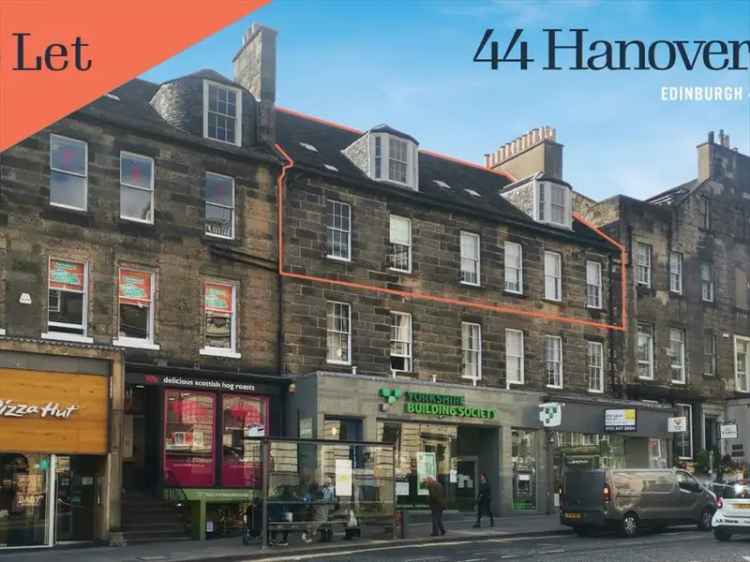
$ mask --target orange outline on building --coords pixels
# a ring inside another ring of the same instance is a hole
[[[621,324],[612,324],[527,310],[516,307],[478,301],[452,298],[426,293],[393,289],[360,283],[334,279],[313,275],[284,271],[284,238],[283,233],[284,183],[287,173],[296,163],[278,142],[275,147],[286,161],[277,179],[277,232],[279,248],[278,257],[278,274],[283,277],[391,295],[403,298],[433,302],[491,312],[591,327],[599,329],[624,332],[626,328],[627,308],[627,284],[626,277],[627,255],[625,247],[591,223],[574,213],[574,218],[620,250],[621,258]],[[276,108],[289,114],[359,134],[364,134],[355,129],[286,109]],[[426,154],[450,160],[508,177],[509,175],[493,171],[479,165],[444,156],[438,153],[421,150]]]

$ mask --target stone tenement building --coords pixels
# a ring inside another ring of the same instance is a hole
[[[92,453],[85,440],[94,423],[83,406],[66,424],[83,423],[79,438],[67,437],[58,449],[21,430],[22,424],[0,429],[3,436],[21,432],[27,442],[12,444],[0,439],[0,471],[4,481],[14,481],[14,465],[69,466],[65,482],[85,482],[94,477],[106,478],[107,504],[96,508],[88,488],[59,491],[82,498],[81,513],[97,512],[97,522],[75,514],[71,537],[58,531],[58,540],[112,539],[110,529],[124,529],[126,540],[161,539],[184,532],[174,513],[165,521],[153,520],[152,494],[170,488],[187,489],[182,500],[207,502],[215,493],[226,502],[248,501],[247,488],[257,488],[242,427],[249,425],[256,435],[285,433],[282,403],[288,381],[279,378],[278,321],[278,280],[276,263],[275,180],[281,164],[268,140],[268,119],[260,108],[252,76],[241,74],[233,81],[207,70],[162,84],[134,80],[0,154],[0,324],[2,331],[0,358],[1,375],[33,371],[100,373],[83,359],[63,369],[67,356],[124,357],[124,378],[113,379],[110,390],[120,400],[112,403],[110,445],[95,462],[73,453]],[[238,62],[256,56],[260,33],[255,33],[238,55]],[[65,381],[76,404],[86,399],[87,387],[75,390],[83,375]],[[6,387],[1,376],[2,399],[15,398],[18,389]],[[49,544],[56,533],[50,526],[35,544]],[[25,514],[0,503],[21,526]],[[15,546],[13,537],[0,536],[0,544]],[[120,490],[125,489],[125,501],[121,525]],[[205,512],[196,526],[205,530]],[[107,409],[101,419],[106,437]]]
[[[625,245],[630,256],[629,273],[629,324],[623,340],[624,359],[618,377],[624,397],[636,400],[652,400],[674,404],[677,414],[689,419],[689,432],[675,435],[673,455],[676,460],[692,460],[700,450],[720,450],[719,421],[724,418],[725,400],[750,394],[750,166],[750,158],[730,148],[729,137],[721,131],[717,138],[710,132],[706,142],[698,146],[698,174],[695,179],[643,201],[616,195],[589,208],[588,217]]]
[[[382,124],[363,132],[276,107],[276,32],[253,25],[234,60],[234,80],[206,69],[159,85],[136,79],[0,154],[0,396],[20,402],[55,401],[74,410],[59,438],[50,441],[46,419],[1,421],[0,458],[2,482],[27,481],[17,467],[28,466],[39,483],[50,466],[49,488],[35,491],[35,502],[82,497],[81,511],[96,512],[95,523],[83,518],[63,536],[51,517],[33,544],[52,546],[54,540],[118,539],[161,539],[180,528],[160,501],[173,499],[191,504],[193,536],[203,538],[218,509],[238,515],[262,486],[257,436],[277,436],[389,442],[396,448],[396,497],[381,498],[408,508],[425,506],[420,481],[429,473],[445,483],[451,507],[473,507],[479,470],[488,473],[499,512],[548,510],[561,472],[568,466],[666,466],[671,406],[622,399],[623,359],[616,335],[622,331],[621,252],[617,243],[573,215],[594,207],[562,178],[562,148],[549,128],[533,130],[496,151],[482,167],[424,150],[413,136]],[[366,483],[371,458],[364,454],[350,459]],[[89,484],[102,477],[106,498],[98,508]],[[0,545],[29,546],[26,535],[0,538]],[[315,479],[335,478],[333,466],[320,465]],[[1,503],[22,527],[32,518]],[[546,432],[539,416],[540,404],[552,402],[543,418],[555,428]]]
[[[282,306],[281,317],[285,367],[296,376],[296,391],[287,410],[288,427],[323,437],[391,442],[397,449],[396,478],[405,485],[396,501],[401,505],[422,505],[415,468],[427,454],[447,487],[451,506],[471,506],[474,488],[464,489],[449,480],[452,471],[474,479],[479,469],[489,474],[501,511],[546,511],[562,469],[571,464],[664,466],[668,457],[652,454],[666,449],[668,407],[610,399],[615,365],[610,341],[621,326],[621,254],[618,246],[573,216],[574,207],[583,211],[593,202],[577,194],[562,178],[562,148],[549,127],[529,132],[496,153],[489,169],[422,149],[414,136],[383,124],[362,131],[281,109],[276,112],[277,143],[287,159],[286,173],[280,185]],[[551,401],[564,404],[561,424],[548,436],[540,431],[539,404]],[[461,404],[452,414],[429,415],[422,406],[426,401],[438,413],[445,404]],[[627,426],[627,436],[612,429]]]

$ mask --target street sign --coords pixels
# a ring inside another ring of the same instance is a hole
[[[543,403],[539,405],[540,410],[539,413],[539,417],[540,421],[544,427],[557,427],[561,425],[562,417],[562,403],[551,402],[549,403]]]
[[[726,423],[720,425],[720,437],[723,439],[738,439],[738,427],[736,423]]]
[[[668,432],[673,433],[679,433],[687,431],[687,419],[686,415],[681,417],[674,417],[668,418]]]

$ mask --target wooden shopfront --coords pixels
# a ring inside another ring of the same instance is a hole
[[[105,491],[104,473],[109,446],[110,378],[108,374],[93,374],[0,368],[0,548],[41,547],[69,541],[89,541],[95,538],[98,517]]]

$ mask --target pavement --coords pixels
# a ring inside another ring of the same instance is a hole
[[[338,534],[332,543],[305,545],[290,535],[290,545],[262,549],[260,544],[243,545],[240,537],[214,539],[203,542],[191,541],[176,541],[118,547],[59,547],[52,549],[0,551],[0,562],[164,562],[200,561],[223,562],[269,559],[281,560],[313,557],[325,561],[337,552],[349,553],[397,546],[401,547],[469,542],[491,539],[526,538],[569,535],[572,531],[560,525],[558,515],[516,515],[509,517],[495,518],[495,527],[489,527],[486,519],[480,529],[473,529],[474,517],[466,514],[448,513],[445,518],[446,536],[437,538],[430,537],[431,527],[427,514],[414,515],[407,528],[407,539],[383,539],[375,540],[363,538],[345,541]]]

